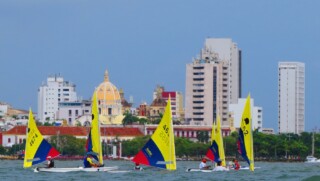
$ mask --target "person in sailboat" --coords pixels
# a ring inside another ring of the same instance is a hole
[[[143,169],[137,161],[135,164],[134,170],[141,171],[139,170],[143,170]]]
[[[230,169],[239,170],[240,169],[240,165],[237,159],[233,159],[233,160],[229,162],[229,167]]]
[[[47,159],[48,161],[46,165],[47,165],[47,168],[53,168],[54,166],[54,161],[52,157],[50,156],[48,156]]]
[[[213,170],[214,171],[229,171],[229,169],[226,169],[228,168],[222,166],[222,162],[220,160],[219,162],[218,160],[217,165]]]
[[[202,158],[202,160],[200,164],[199,165],[199,169],[204,170],[206,170],[210,168],[211,166],[210,165],[206,165],[207,160],[205,159],[207,158]]]
[[[240,165],[237,159],[233,159],[234,165],[233,163],[233,167],[235,170],[239,170],[240,169]]]
[[[85,168],[98,167],[99,167],[99,164],[94,163],[93,159],[92,161],[93,155],[92,153],[87,153],[85,157],[84,158],[83,163]]]

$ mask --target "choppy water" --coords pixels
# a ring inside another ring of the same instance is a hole
[[[320,164],[294,163],[280,163],[256,162],[255,165],[262,168],[256,169],[253,173],[247,170],[223,172],[201,173],[203,172],[185,172],[186,169],[191,167],[196,168],[200,162],[188,161],[177,161],[177,171],[170,171],[155,169],[146,169],[140,172],[118,173],[96,172],[80,172],[58,173],[34,173],[32,169],[23,169],[21,160],[10,161],[8,160],[0,160],[0,181],[29,181],[33,180],[42,181],[73,181],[86,180],[90,181],[115,180],[124,180],[129,181],[140,180],[163,180],[167,181],[190,180],[235,180],[239,181],[246,180],[266,180],[270,181],[275,180],[308,180],[320,181]],[[106,166],[119,166],[119,170],[131,170],[134,164],[129,161],[106,161]],[[82,165],[82,161],[56,161],[56,167],[72,167]]]

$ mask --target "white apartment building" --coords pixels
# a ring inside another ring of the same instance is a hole
[[[230,125],[228,117],[228,108],[230,103],[236,103],[241,94],[241,52],[235,43],[230,39],[208,38],[205,42],[205,46],[202,50],[199,58],[195,59],[192,63],[186,65],[186,80],[185,117],[186,121],[193,125],[212,125],[213,121],[216,117],[216,113],[220,115],[222,122],[222,126],[228,127]]]
[[[5,117],[8,111],[9,105],[4,103],[1,103],[0,101],[0,115],[1,117]]]
[[[64,81],[63,77],[59,75],[53,75],[55,76],[50,76],[47,78],[47,82],[40,86],[38,90],[38,117],[40,121],[41,122],[58,119],[57,118],[57,112],[59,109],[59,103],[64,102],[76,102],[77,100],[77,94],[75,89],[75,85],[67,81]]]
[[[246,98],[239,98],[237,104],[230,104],[229,107],[230,116],[233,121],[233,125],[231,125],[231,127],[240,128],[242,116],[246,101]],[[250,100],[251,110],[252,128],[253,130],[258,129],[258,131],[262,131],[263,115],[263,111],[261,107],[258,107],[254,106],[254,99],[251,98]]]
[[[82,126],[86,124],[81,120],[83,120],[82,116],[85,116],[85,118],[90,118],[89,123],[91,122],[91,101],[89,100],[84,100],[80,102],[63,102],[59,103],[59,110],[57,111],[57,115],[56,119],[60,121],[61,121],[65,120],[69,126],[76,126],[80,123]]]
[[[278,106],[279,114],[279,133],[292,133],[299,134],[305,131],[305,64],[300,62],[279,62],[278,67],[279,79],[278,89],[279,87],[279,102]]]

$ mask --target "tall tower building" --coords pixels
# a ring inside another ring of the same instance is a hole
[[[195,59],[191,64],[187,64],[186,69],[186,96],[185,100],[186,104],[185,109],[185,117],[187,122],[196,125],[212,125],[213,120],[216,118],[216,114],[220,115],[222,122],[222,126],[229,126],[228,115],[228,108],[230,103],[237,103],[238,99],[241,95],[241,52],[238,48],[236,43],[235,43],[230,39],[211,38],[206,39],[204,48],[201,50],[200,57]]]
[[[47,79],[47,83],[43,84],[38,90],[38,116],[41,122],[47,121],[50,120],[55,120],[57,117],[57,112],[59,107],[59,103],[66,102],[73,102],[77,101],[77,94],[75,89],[75,85],[67,81],[64,81],[63,77],[59,75],[55,75],[53,76],[49,76]]]
[[[300,62],[279,62],[278,66],[279,74],[279,105],[279,133],[292,133],[299,134],[305,130],[305,122],[304,118],[305,110],[305,64]]]

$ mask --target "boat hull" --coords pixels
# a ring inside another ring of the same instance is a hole
[[[205,170],[204,170],[196,168],[190,168],[186,169],[186,172],[217,172],[212,170],[213,169]],[[239,171],[240,170],[248,170],[251,168],[247,167],[243,166],[245,167],[240,167]],[[253,167],[256,169],[260,169],[260,167]],[[234,170],[232,167],[230,170]]]
[[[69,168],[48,168],[36,167],[34,170],[34,172],[52,172],[61,173],[70,172],[74,172],[81,171],[81,167]]]
[[[57,173],[74,172],[80,172],[78,171],[87,172],[103,172],[110,171],[118,169],[118,167],[116,166],[114,167],[97,167],[87,168],[79,167],[61,168],[50,168],[36,167],[34,170],[34,172],[53,172]]]
[[[88,172],[103,172],[110,171],[118,169],[118,167],[116,166],[112,167],[96,167],[86,168],[80,167],[82,168],[81,171]]]

